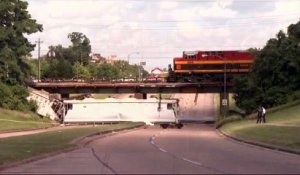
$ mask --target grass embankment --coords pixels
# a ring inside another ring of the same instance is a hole
[[[95,133],[99,133],[103,132],[112,131],[120,129],[130,128],[143,125],[143,123],[124,122],[124,123],[109,125],[94,126],[89,127],[73,129],[67,129],[36,134],[16,137],[6,138],[0,139],[0,165],[1,165],[25,159],[34,156],[38,155],[52,152],[72,147],[73,146],[70,142],[75,139]]]
[[[41,128],[45,128],[57,125],[59,124],[51,120],[47,118],[41,118],[37,115],[38,114],[26,112],[28,113],[22,112],[9,110],[3,109],[0,108],[0,133],[3,132],[8,132],[24,130],[36,129]]]
[[[233,97],[234,94],[230,93],[228,95],[228,111],[226,114],[225,118],[224,119],[224,114],[222,113],[220,109],[221,109],[220,98],[221,98],[220,94],[215,94],[214,97],[215,110],[216,118],[216,128],[218,128],[222,126],[223,124],[234,121],[243,119],[242,118],[242,116],[241,116],[244,112],[236,106],[235,101]]]
[[[300,151],[300,105],[298,101],[298,104],[286,105],[283,107],[279,107],[272,109],[267,110],[267,115],[266,117],[267,123],[263,124],[256,124],[255,115],[251,115],[252,120],[243,120],[225,124],[220,129],[224,132],[229,135],[249,141],[251,141],[288,148],[293,149]]]

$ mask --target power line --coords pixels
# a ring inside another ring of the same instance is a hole
[[[119,20],[114,22],[110,24],[102,25],[93,24],[71,23],[67,23],[70,25],[77,25],[81,26],[82,25],[87,26],[104,27],[108,27],[118,23],[132,23],[136,22],[141,23],[171,23],[190,22],[201,22],[204,20],[202,19],[184,19],[180,20]],[[265,16],[248,17],[234,18],[225,19],[224,21],[242,20],[247,19],[253,19],[272,18],[276,18],[280,17],[291,16],[300,15],[299,11],[294,13],[284,14],[273,15]],[[63,18],[52,18],[54,17],[50,18],[56,20],[60,20]],[[104,22],[103,20],[102,22]],[[65,22],[64,23],[65,25]]]
[[[272,24],[281,23],[286,21],[289,22],[286,20],[296,20],[300,19],[300,15],[299,17],[288,18],[280,19],[274,19],[271,21],[254,21],[251,23],[247,21],[231,23],[223,24],[216,24],[210,25],[211,24],[204,25],[198,24],[188,25],[183,26],[185,27],[199,27],[207,29],[212,28],[224,28],[241,27],[245,26],[248,27],[249,25],[253,26],[261,24]],[[106,25],[106,27],[103,27],[103,25],[94,25],[76,24],[70,24],[84,27],[92,27],[101,29],[114,30],[142,30],[146,31],[161,30],[161,31],[168,30],[186,30],[186,28],[184,28],[177,26],[172,25],[166,26],[156,26],[132,27],[128,26],[114,27],[110,27],[114,25],[115,24]],[[183,22],[193,22],[193,20],[189,21],[180,21]],[[266,19],[265,19],[257,18],[263,20],[268,20]],[[60,25],[59,28],[62,28]]]

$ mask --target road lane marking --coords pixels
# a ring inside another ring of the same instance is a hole
[[[162,152],[167,153],[174,157],[178,159],[180,159],[187,162],[200,166],[202,166],[202,164],[198,162],[182,157],[180,157],[176,155],[171,153],[155,144],[154,140],[155,140],[157,135],[155,135],[154,135],[149,139],[151,144],[155,147]],[[161,131],[158,135],[163,133]]]
[[[154,141],[158,135],[162,134],[164,132],[159,132],[161,133],[152,136],[149,140],[152,145],[157,149],[162,152],[166,154],[168,154],[173,157],[180,160],[193,164],[197,166],[206,168],[217,172],[220,173],[226,174],[226,172],[216,169],[212,167],[206,166],[202,164],[199,162],[188,159],[187,158],[178,156],[158,146]]]
[[[194,161],[184,158],[181,159],[185,161],[186,161],[199,166],[202,166],[202,164],[198,162]]]
[[[167,153],[167,151],[161,148],[158,149],[161,151]]]

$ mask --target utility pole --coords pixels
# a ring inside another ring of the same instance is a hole
[[[43,43],[40,39],[39,37],[38,41],[35,42],[38,44],[38,82],[42,81],[41,80],[41,71],[40,56],[40,44]]]

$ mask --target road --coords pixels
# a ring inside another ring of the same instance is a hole
[[[197,174],[201,173],[210,174],[239,174],[243,173],[254,174],[279,174],[300,173],[300,156],[250,145],[234,141],[219,134],[213,125],[203,124],[187,124],[182,129],[170,128],[164,130],[158,126],[150,126],[144,129],[140,129],[127,132],[123,132],[107,137],[100,137],[94,138],[90,144],[82,148],[72,151],[11,168],[3,170],[1,173],[10,174],[8,173],[19,174],[25,173],[30,174],[38,173],[56,174],[123,174],[127,173],[132,174]],[[209,120],[214,120],[214,109],[213,94],[201,94],[198,98],[197,104],[194,103],[194,95],[180,95],[174,96],[180,99],[180,104],[182,112],[180,117],[184,120],[202,121]]]
[[[214,94],[212,93],[208,93],[204,94],[199,92],[197,100],[195,102],[195,98],[196,94],[186,94],[182,93],[184,94],[175,94],[174,97],[179,99],[180,110],[180,114],[179,119],[182,120],[187,121],[206,122],[215,121],[215,116],[216,116],[215,112]]]
[[[179,130],[180,129],[171,128],[164,130],[157,126],[153,126],[146,128],[118,134],[112,136],[96,139],[86,147],[73,151],[26,164],[2,171],[1,173],[12,173],[16,174],[27,173],[40,173],[79,174],[83,173],[118,174],[130,173],[139,174],[190,174],[195,173],[216,174],[231,173],[235,174],[246,173],[268,173],[275,174],[300,173],[300,156],[276,151],[237,142],[229,139],[221,135],[215,130],[213,126],[201,124],[190,124]]]

